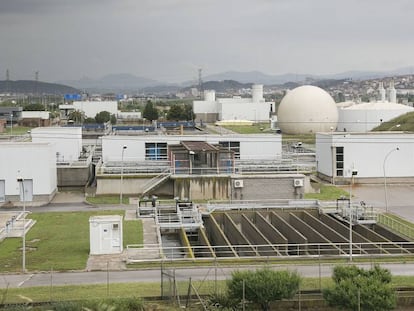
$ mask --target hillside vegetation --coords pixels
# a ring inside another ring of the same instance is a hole
[[[414,132],[414,112],[410,112],[405,114],[386,122],[384,122],[379,126],[373,129],[372,131],[403,131]]]

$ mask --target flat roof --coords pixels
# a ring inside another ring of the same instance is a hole
[[[219,149],[210,144],[206,142],[200,141],[183,141],[182,140],[181,145],[189,151],[193,151],[197,152],[202,151],[218,151]]]

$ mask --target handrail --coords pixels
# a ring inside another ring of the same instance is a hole
[[[404,223],[385,214],[378,214],[377,221],[381,224],[393,230],[410,238],[410,239],[414,239],[414,228],[411,227]]]

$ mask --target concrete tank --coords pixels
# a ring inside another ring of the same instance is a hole
[[[213,90],[205,90],[204,93],[204,100],[207,101],[215,101],[215,91]]]
[[[253,85],[252,86],[252,101],[255,102],[260,102],[264,100],[263,97],[263,85],[255,84]]]

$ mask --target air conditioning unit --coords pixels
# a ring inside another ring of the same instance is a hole
[[[237,188],[243,188],[244,184],[243,185],[243,180],[234,180],[234,187]]]
[[[304,186],[304,182],[303,179],[294,179],[294,187],[302,187]]]

